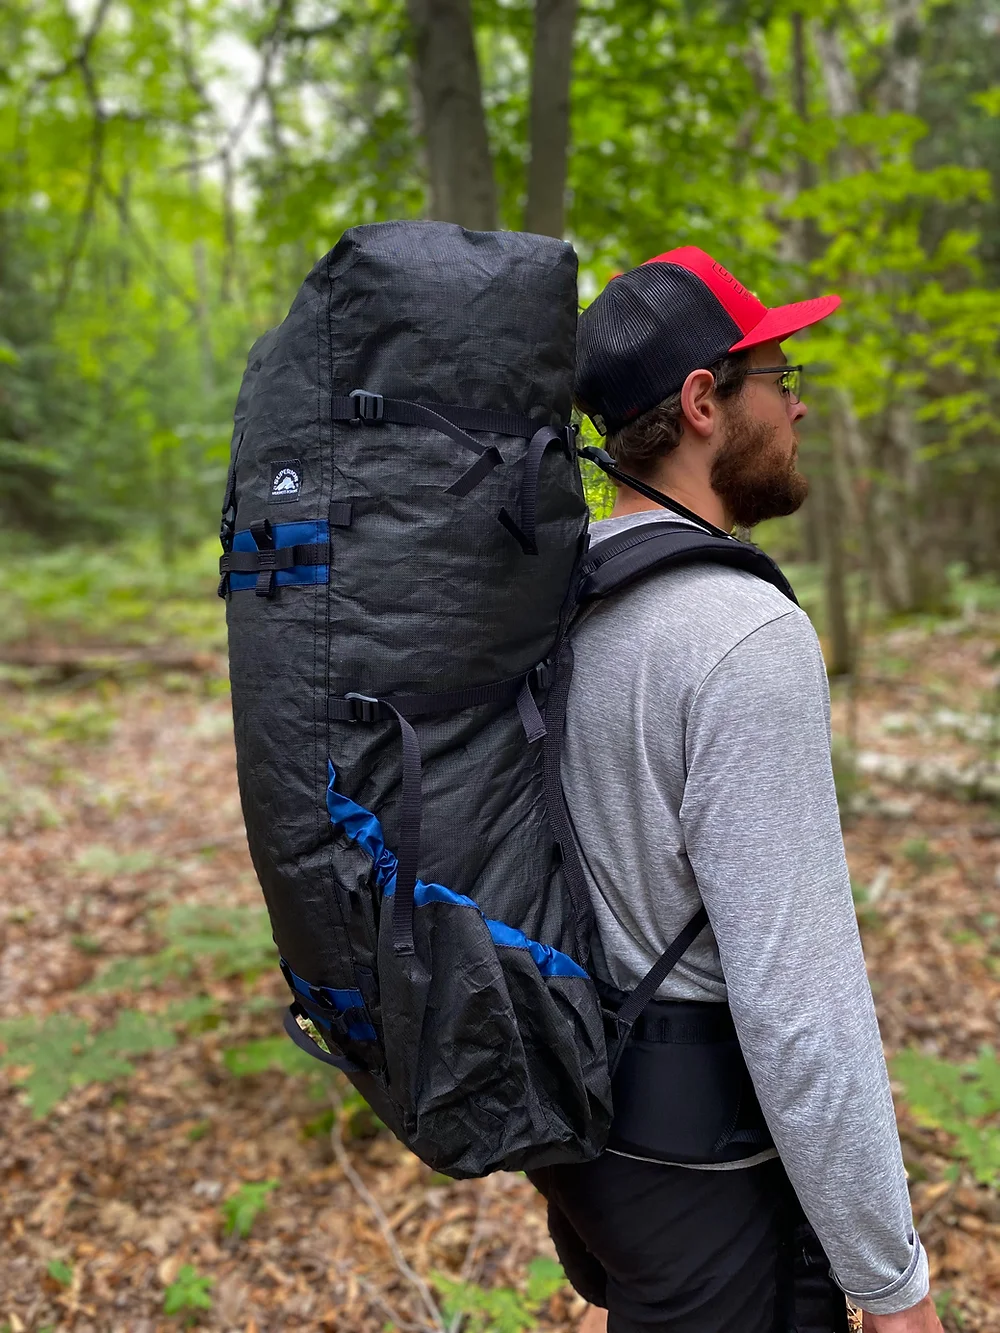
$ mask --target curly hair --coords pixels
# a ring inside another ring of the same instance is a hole
[[[606,444],[607,451],[622,469],[641,478],[650,474],[659,460],[669,454],[679,443],[683,428],[680,391],[671,395],[608,437]],[[749,362],[746,352],[722,357],[707,368],[715,378],[715,395],[722,401],[739,395],[744,385]]]

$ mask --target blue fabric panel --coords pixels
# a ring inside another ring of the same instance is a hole
[[[376,882],[386,898],[395,893],[397,858],[385,845],[381,824],[373,814],[335,790],[336,771],[330,762],[327,807],[332,823],[371,857],[375,868]],[[434,883],[427,884],[417,879],[414,896],[415,906],[437,902],[474,909],[481,914],[496,946],[528,950],[542,976],[566,976],[587,978],[587,972],[567,955],[551,947],[530,939],[519,930],[504,923],[486,918],[473,900]]]
[[[329,523],[324,520],[318,521],[274,524],[272,528],[275,547],[281,549],[296,545],[329,542]],[[329,583],[329,565],[313,566],[294,566],[289,569],[275,571],[276,586],[303,586]],[[232,591],[255,589],[257,580],[256,573],[230,573],[229,582]],[[233,551],[254,552],[257,548],[249,529],[236,532],[233,542]]]

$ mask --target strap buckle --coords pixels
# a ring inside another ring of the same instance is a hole
[[[351,709],[351,721],[369,723],[380,720],[380,705],[379,700],[356,693],[348,693],[344,697],[350,701]]]
[[[531,689],[535,691],[545,691],[551,683],[552,672],[548,661],[542,661],[535,665],[528,673],[528,682]]]
[[[382,420],[384,416],[384,399],[382,395],[374,393],[361,389],[355,389],[348,395],[354,401],[355,415],[351,420],[351,424],[368,424]]]

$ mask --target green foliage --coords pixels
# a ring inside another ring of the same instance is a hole
[[[442,1297],[442,1312],[449,1323],[457,1318],[464,1318],[469,1333],[521,1333],[537,1327],[537,1316],[553,1294],[567,1284],[564,1273],[559,1263],[544,1257],[536,1257],[528,1266],[528,1279],[523,1293],[507,1287],[484,1288],[473,1283],[463,1282],[434,1270],[430,1278]]]
[[[181,1314],[186,1316],[185,1323],[193,1322],[199,1311],[212,1309],[210,1290],[216,1280],[209,1276],[200,1276],[192,1265],[184,1265],[180,1269],[175,1279],[166,1289],[164,1297],[164,1313],[169,1316]]]
[[[291,1075],[306,1075],[315,1076],[320,1066],[283,1035],[248,1042],[241,1045],[228,1048],[223,1052],[223,1061],[230,1073],[237,1077],[248,1077],[276,1070]]]
[[[164,642],[221,647],[224,633],[224,605],[214,596],[218,582],[216,541],[204,538],[173,553],[168,562],[156,540],[137,538],[102,549],[69,545],[48,550],[24,546],[6,554],[0,568],[0,642],[43,637],[75,646],[89,642],[141,646]]]
[[[15,1019],[0,1023],[1,1064],[11,1070],[14,1083],[25,1090],[27,1100],[36,1118],[41,1119],[73,1089],[96,1083],[105,1083],[131,1074],[135,1069],[129,1058],[174,1046],[176,1038],[173,1030],[166,1022],[139,1012],[127,1010],[121,1013],[113,1027],[94,1034],[83,1020],[57,1014],[40,1021],[34,1018]]]
[[[61,1259],[51,1259],[46,1267],[47,1275],[61,1286],[68,1287],[73,1283],[73,1267]]]
[[[929,1128],[942,1129],[952,1137],[954,1156],[964,1163],[981,1184],[996,1187],[1000,1184],[1000,1062],[993,1050],[983,1049],[975,1062],[958,1064],[936,1058],[911,1048],[898,1054],[892,1062],[892,1074],[905,1088],[905,1099],[917,1121]]]
[[[276,955],[266,912],[261,909],[180,904],[167,911],[162,930],[167,942],[163,949],[150,956],[117,960],[90,986],[97,990],[139,990],[157,986],[172,978],[188,978],[199,968],[206,967],[217,977],[240,977],[250,980],[275,966]]]
[[[267,1207],[269,1196],[280,1183],[273,1179],[262,1182],[244,1182],[221,1206],[226,1234],[235,1234],[245,1239],[249,1236],[257,1218]]]

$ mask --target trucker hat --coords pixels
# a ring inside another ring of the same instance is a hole
[[[829,295],[768,309],[718,262],[696,246],[673,249],[613,278],[579,318],[575,397],[579,406],[603,433],[612,433],[681,388],[688,374],[728,354],[786,337],[825,318],[840,305],[840,296]]]

